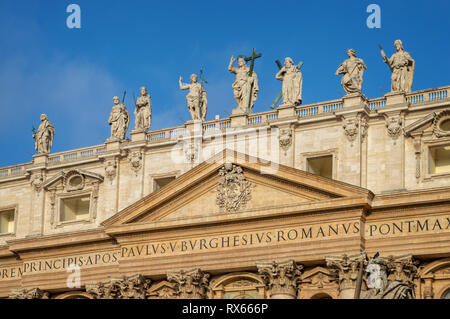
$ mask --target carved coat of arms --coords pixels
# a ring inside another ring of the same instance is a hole
[[[250,189],[255,186],[245,178],[242,168],[227,162],[224,167],[218,172],[221,177],[217,189],[217,195],[216,204],[222,209],[227,212],[237,212],[241,208],[245,207],[246,203],[250,200],[251,196]]]

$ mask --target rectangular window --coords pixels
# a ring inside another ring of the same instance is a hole
[[[429,148],[429,174],[435,174],[450,173],[450,145],[445,146],[437,146]]]
[[[333,175],[333,158],[332,154],[327,156],[317,157],[307,159],[307,171],[310,173],[314,174],[331,179]]]
[[[61,221],[64,222],[70,221],[85,220],[89,219],[90,199],[90,195],[82,196],[82,197],[62,199],[61,202]]]
[[[0,212],[0,234],[5,234],[14,233],[15,221],[15,210],[13,209],[9,210]]]
[[[177,178],[174,176],[171,177],[167,177],[163,178],[154,179],[154,191],[156,191],[162,188]]]

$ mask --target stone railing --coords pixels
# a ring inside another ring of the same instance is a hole
[[[381,97],[381,98],[370,99],[368,103],[368,108],[371,110],[376,110],[378,109],[386,106],[386,99],[385,97]]]
[[[227,118],[223,119],[219,119],[211,121],[205,122],[203,124],[203,130],[205,133],[212,132],[229,128],[231,127],[231,120],[230,118]]]
[[[329,101],[326,102],[310,104],[306,105],[302,105],[296,108],[296,113],[299,118],[304,118],[326,113],[332,113],[339,110],[343,108],[343,102],[342,98],[337,100]]]
[[[49,155],[48,160],[48,166],[56,165],[64,163],[71,162],[88,159],[93,158],[97,158],[98,154],[102,153],[106,151],[106,145],[98,145],[96,146],[69,151],[52,154]]]
[[[443,87],[418,91],[407,94],[407,100],[411,105],[424,103],[432,101],[430,102],[446,99],[450,97],[450,86],[445,86],[447,87]]]
[[[182,136],[186,133],[186,129],[184,125],[183,126],[179,126],[170,128],[151,131],[150,130],[147,134],[147,141],[151,143],[155,143],[168,140],[175,139],[180,136]]]
[[[33,163],[28,163],[24,164],[14,165],[11,166],[0,168],[0,180],[3,179],[7,179],[5,178],[20,176],[25,175],[26,171],[26,167],[32,164]]]
[[[256,126],[269,123],[271,120],[278,119],[278,111],[276,110],[272,110],[274,111],[269,111],[258,113],[248,115],[247,124],[251,126]]]

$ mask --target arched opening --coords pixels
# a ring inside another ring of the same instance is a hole
[[[86,292],[74,291],[75,292],[70,292],[64,293],[55,297],[54,299],[94,299],[93,296]]]
[[[441,299],[450,299],[450,288],[449,288],[442,294]]]
[[[314,295],[310,298],[313,299],[334,299],[331,296],[325,293],[319,293]]]

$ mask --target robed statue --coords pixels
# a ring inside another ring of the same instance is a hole
[[[38,129],[33,135],[33,139],[35,139],[35,148],[39,154],[45,154],[49,153],[52,146],[53,140],[55,134],[55,130],[53,126],[48,119],[47,114],[42,114],[40,117],[41,123],[38,128]]]
[[[235,60],[233,56],[232,56],[229,63],[228,70],[232,73],[237,74],[234,83],[232,84],[234,97],[238,105],[238,109],[234,109],[239,113],[251,113],[259,91],[257,74],[252,70],[252,73],[246,64],[245,59],[241,58],[238,58],[238,68],[232,67]]]
[[[413,288],[406,283],[398,281],[392,281],[388,280],[388,263],[382,258],[377,256],[371,259],[370,259],[365,270],[369,275],[367,279],[367,285],[368,291],[362,292],[361,299],[415,299],[415,294]]]
[[[142,95],[137,99],[136,104],[136,108],[134,113],[135,115],[135,127],[134,131],[147,131],[151,124],[151,100],[146,87],[141,87],[140,91]]]
[[[108,122],[111,127],[111,136],[107,141],[120,141],[125,139],[125,136],[128,129],[129,123],[129,117],[130,119],[129,113],[125,105],[120,103],[119,97],[115,96],[113,99],[114,105],[111,111]]]
[[[415,62],[412,58],[409,53],[404,50],[403,45],[401,40],[396,40],[394,43],[397,52],[392,55],[391,58],[387,58],[387,57],[380,45],[380,47],[383,60],[389,67],[392,73],[391,78],[391,92],[398,92],[403,91],[408,93],[411,92],[414,74],[415,66]]]
[[[190,76],[191,84],[186,84],[182,83],[182,78],[180,75],[179,81],[179,85],[181,90],[190,90],[186,97],[188,109],[190,113],[193,120],[200,120],[204,121],[206,116],[207,108],[207,94],[205,89],[203,85],[198,82],[198,77],[195,73]]]
[[[296,106],[302,104],[302,74],[300,71],[298,66],[294,64],[293,60],[289,57],[285,57],[284,65],[276,75],[276,79],[283,81],[282,88],[282,92],[283,102],[281,106]]]
[[[363,74],[367,67],[361,58],[357,58],[356,51],[352,49],[348,49],[347,54],[349,58],[342,63],[336,71],[336,75],[344,74],[341,81],[341,85],[347,94],[356,93],[361,93],[361,90],[363,82]]]

